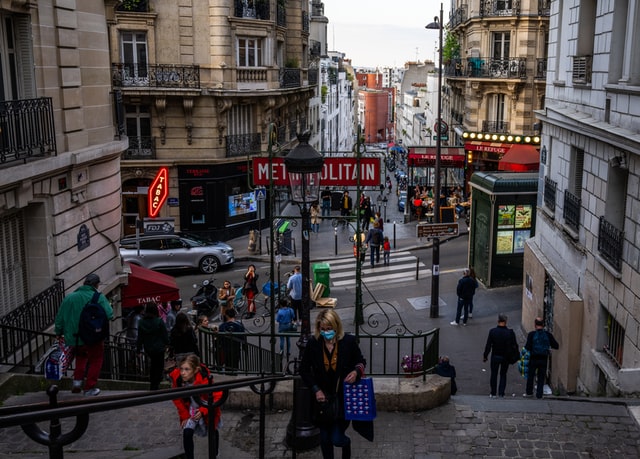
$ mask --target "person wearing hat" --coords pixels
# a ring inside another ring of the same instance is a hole
[[[100,278],[96,273],[87,275],[82,285],[63,299],[55,319],[55,333],[58,340],[64,340],[65,344],[72,347],[72,353],[75,357],[75,368],[73,378],[72,393],[79,393],[84,390],[84,395],[98,395],[101,391],[96,386],[103,362],[104,346],[104,340],[92,345],[86,345],[78,335],[78,331],[81,313],[86,304],[90,302],[100,283]],[[102,306],[109,320],[113,319],[113,310],[111,304],[103,294],[99,294],[98,303]]]

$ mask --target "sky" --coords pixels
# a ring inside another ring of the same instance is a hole
[[[344,53],[354,67],[403,67],[406,61],[437,61],[438,31],[425,29],[426,24],[433,22],[435,16],[439,16],[440,2],[433,0],[323,0],[325,15],[329,21],[327,28],[327,51],[338,51]],[[449,15],[449,0],[444,2],[443,22],[447,24]]]

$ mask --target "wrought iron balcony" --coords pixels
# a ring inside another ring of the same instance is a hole
[[[449,28],[454,28],[463,23],[467,20],[467,5],[462,5],[462,6],[453,11],[450,16]]]
[[[482,122],[484,132],[499,133],[509,133],[509,123],[504,121],[486,121],[486,120]]]
[[[572,82],[575,84],[590,84],[592,75],[592,56],[588,55],[588,56],[573,56]]]
[[[520,5],[520,0],[481,0],[480,5],[480,17],[494,17],[496,16],[501,17],[519,16],[521,12]]]
[[[235,157],[243,157],[249,155],[259,154],[261,150],[261,137],[259,133],[248,134],[230,135],[226,136],[226,158]]]
[[[550,16],[551,0],[538,0],[538,16]]]
[[[124,160],[148,160],[156,158],[156,152],[155,137],[143,136],[129,136],[129,148],[123,152],[121,159]]]
[[[600,216],[599,221],[598,250],[601,256],[612,266],[619,271],[621,270],[624,236],[624,232],[615,227],[615,226],[606,220],[604,216]]]
[[[564,195],[563,213],[563,217],[565,221],[565,224],[577,233],[579,224],[581,203],[581,199],[577,197],[567,190],[565,190]]]
[[[527,59],[519,57],[507,58],[475,57],[463,59],[452,59],[445,68],[445,72],[448,77],[479,78],[521,79],[527,78],[527,68],[526,70]]]
[[[280,88],[297,88],[301,86],[302,79],[301,78],[301,69],[295,68],[281,68],[279,74]]]
[[[548,177],[545,177],[544,184],[543,200],[546,207],[553,212],[555,212],[556,203],[557,183]]]
[[[534,78],[537,79],[546,79],[547,67],[547,58],[537,58],[536,61],[536,68]]]
[[[125,63],[114,63],[112,66],[112,81],[114,87],[146,87],[169,88],[200,88],[200,69],[198,65],[154,64],[156,65]]]
[[[264,20],[270,20],[270,9],[269,0],[235,0],[234,16],[240,18],[248,18]]]
[[[52,102],[50,97],[18,100],[0,101],[0,164],[22,160],[25,164],[29,158],[57,155],[56,138]]]

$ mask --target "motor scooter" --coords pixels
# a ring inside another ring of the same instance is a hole
[[[214,279],[204,279],[200,285],[196,284],[193,285],[194,289],[197,289],[196,294],[191,298],[191,302],[193,310],[197,311],[197,315],[205,315],[208,317],[212,316],[214,312],[219,305],[218,298],[217,299],[218,290],[213,283]]]

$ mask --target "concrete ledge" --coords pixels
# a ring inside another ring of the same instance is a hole
[[[420,377],[412,378],[378,377],[373,378],[378,411],[398,411],[402,412],[425,411],[447,403],[450,397],[450,379],[434,375],[427,375],[425,381]],[[43,401],[47,400],[45,393],[50,383],[41,376],[36,375],[8,374],[0,374],[0,401],[14,395],[38,394],[37,399]],[[253,392],[250,387],[231,390],[228,401],[224,404],[223,409],[259,409],[259,395]],[[293,381],[286,381],[278,384],[273,394],[273,408],[280,410],[291,410],[293,401]],[[98,385],[104,391],[144,391],[148,390],[148,382],[131,382],[107,380],[100,380]],[[71,391],[71,378],[64,378],[56,383],[62,391]],[[215,382],[234,380],[234,376],[215,375]],[[35,403],[34,396],[25,397],[24,404]],[[270,394],[266,403],[270,404]],[[166,383],[161,387],[168,388]]]

